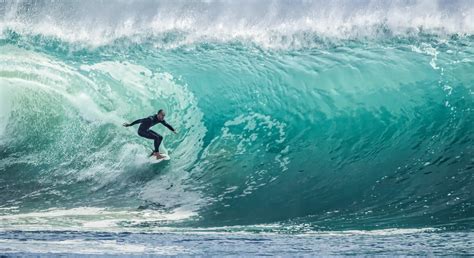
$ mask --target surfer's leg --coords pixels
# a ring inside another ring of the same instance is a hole
[[[159,152],[159,146],[161,142],[162,138],[162,137],[155,132],[151,130],[139,130],[138,133],[140,136],[145,138],[154,140],[154,145],[155,149],[154,152]],[[157,142],[158,140],[158,144]]]
[[[152,130],[149,130],[150,135],[153,135],[154,137],[154,142],[155,152],[159,152],[159,147],[162,141],[163,137],[157,133]]]
[[[138,135],[145,138],[154,140],[156,137],[156,136],[150,133],[148,129],[147,131],[142,130],[144,131],[139,130],[138,133]]]

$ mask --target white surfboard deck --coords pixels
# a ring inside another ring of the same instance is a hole
[[[151,162],[157,164],[155,163],[159,163],[165,160],[170,160],[170,156],[166,154],[163,153],[159,155],[163,156],[163,158],[157,159],[156,156],[150,156],[150,158],[149,158]]]

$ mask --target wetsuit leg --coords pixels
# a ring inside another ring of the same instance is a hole
[[[151,130],[139,130],[138,133],[141,136],[148,139],[153,139],[154,141],[155,152],[159,152],[159,147],[163,138],[162,136],[155,132]]]
[[[154,135],[155,137],[154,143],[155,151],[155,152],[159,152],[159,148],[161,143],[163,139],[163,137],[159,134],[153,131],[154,130],[149,130],[150,134]]]

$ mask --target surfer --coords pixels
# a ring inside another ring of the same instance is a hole
[[[161,135],[150,129],[153,126],[159,123],[163,124],[165,126],[174,133],[177,134],[176,130],[164,120],[165,114],[164,110],[160,109],[157,114],[145,118],[139,119],[131,123],[124,123],[123,126],[127,127],[132,126],[136,124],[140,124],[138,131],[138,135],[145,138],[154,140],[154,151],[150,155],[150,156],[154,155],[159,159],[165,158],[159,153],[159,147],[163,138]]]

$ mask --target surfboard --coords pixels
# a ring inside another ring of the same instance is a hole
[[[167,154],[162,153],[159,155],[163,156],[163,158],[157,159],[157,157],[155,156],[150,156],[149,158],[152,163],[159,163],[165,160],[170,160],[170,156]]]

